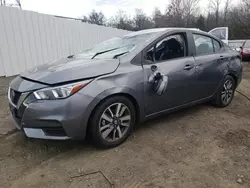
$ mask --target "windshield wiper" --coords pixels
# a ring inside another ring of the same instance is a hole
[[[123,55],[129,52],[130,51],[127,51],[119,54],[115,54],[117,55],[113,56],[113,59],[117,59],[118,57]]]
[[[93,59],[97,56],[101,54],[102,54],[112,51],[119,49],[119,47],[117,48],[115,48],[104,51],[96,53],[91,59]]]

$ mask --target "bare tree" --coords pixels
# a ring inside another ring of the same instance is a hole
[[[14,1],[9,1],[12,3],[8,3],[8,0],[6,5],[6,0],[0,0],[0,5],[3,6],[10,6],[19,7],[21,9],[22,8],[21,4],[21,0],[15,0],[15,3],[12,2]]]
[[[95,24],[100,25],[104,25],[105,21],[105,17],[103,13],[101,12],[98,13],[93,10],[90,14],[89,17],[89,22]]]
[[[154,27],[158,28],[161,27],[165,27],[166,25],[165,15],[162,14],[159,8],[155,8],[155,10],[154,10],[152,15],[152,19],[154,23]]]
[[[167,22],[169,26],[183,26],[187,27],[191,26],[192,19],[197,11],[200,0],[171,0],[169,5],[166,11],[166,16]]]
[[[134,24],[132,19],[130,19],[130,17],[126,14],[127,13],[121,10],[119,10],[115,16],[110,18],[109,23],[108,21],[108,26],[114,27],[119,29],[130,30],[130,31],[135,30],[134,28]]]
[[[153,27],[153,24],[150,18],[140,9],[136,9],[135,11],[136,13],[133,20],[134,20],[135,28],[135,30],[139,30],[151,28]]]
[[[183,11],[182,12],[184,17],[186,20],[186,26],[188,27],[190,25],[192,14],[193,16],[196,11],[198,6],[198,5],[200,1],[201,0],[182,0],[181,4],[183,8],[182,7]]]
[[[197,28],[198,28],[204,31],[206,30],[206,21],[205,23],[206,19],[203,15],[200,15],[197,19],[195,24]]]
[[[165,17],[166,15],[166,26],[174,27],[178,27],[183,26],[183,11],[182,0],[171,0],[169,5],[168,6],[166,10]]]
[[[93,24],[101,25],[105,25],[106,18],[105,17],[103,13],[101,12],[99,12],[99,13],[94,10],[92,10],[92,11],[88,16],[84,16],[82,20],[83,22],[87,22]]]
[[[247,7],[250,8],[250,0],[243,0],[243,4]]]
[[[227,20],[227,18],[230,6],[232,2],[232,0],[226,0],[224,10],[224,22],[228,21]]]
[[[19,8],[22,9],[21,0],[16,0],[16,2]]]
[[[219,17],[221,2],[223,1],[219,0],[210,0],[210,3],[211,7],[210,8],[215,12],[216,22],[216,26],[218,26],[219,22]]]

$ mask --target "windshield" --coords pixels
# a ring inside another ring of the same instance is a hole
[[[97,58],[98,59],[114,59],[126,54],[132,51],[140,44],[146,41],[147,41],[153,37],[158,33],[156,32],[151,32],[153,33],[140,34],[136,35],[130,34],[123,37],[119,37],[113,38],[96,45],[96,46],[90,49],[85,50],[75,55],[74,57],[80,58],[91,59]]]

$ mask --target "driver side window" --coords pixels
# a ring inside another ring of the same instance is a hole
[[[151,48],[147,51],[146,59],[151,61],[156,62],[168,60],[178,58],[185,57],[186,50],[185,47],[185,41],[184,37],[180,34],[175,34],[177,35],[173,35],[169,36],[158,42]]]

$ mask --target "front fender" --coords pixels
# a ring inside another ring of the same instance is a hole
[[[143,99],[140,95],[139,93],[134,90],[130,88],[124,87],[116,87],[105,90],[96,97],[95,98],[90,104],[87,110],[88,111],[92,113],[92,112],[98,104],[99,104],[105,99],[114,95],[127,95],[134,99],[133,103],[135,101],[139,111],[139,119],[142,120],[143,118],[144,112]]]
[[[104,100],[109,97],[111,97],[115,95],[127,95],[131,97],[136,101],[137,105],[138,108],[137,108],[139,117],[137,117],[139,121],[137,122],[142,122],[140,121],[144,120],[145,114],[142,97],[139,96],[136,91],[130,88],[114,87],[115,88],[110,88],[102,92],[94,98],[93,99],[90,103],[85,111],[84,117],[82,121],[82,125],[86,132],[87,127],[92,114],[92,113],[99,104]]]
[[[85,110],[84,115],[83,122],[86,128],[93,111],[103,100],[114,95],[126,95],[135,100],[131,101],[136,103],[136,109],[138,113],[137,116],[139,121],[144,119],[145,110],[144,109],[144,76],[142,67],[138,66],[134,66],[130,64],[124,64],[124,65],[119,67],[119,68],[115,73],[96,78],[95,80],[88,85],[81,91],[83,95],[91,96],[92,100],[89,103]]]

